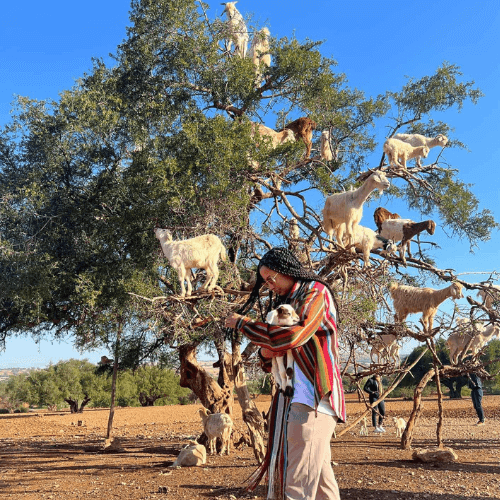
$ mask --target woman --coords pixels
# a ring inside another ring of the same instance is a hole
[[[370,404],[378,400],[383,391],[382,381],[380,375],[374,375],[368,379],[364,386],[363,390],[369,394],[369,400]],[[382,401],[372,409],[372,424],[375,429],[374,430],[375,433],[381,433],[386,432],[382,425],[385,415],[385,403],[386,402]],[[377,423],[377,414],[378,416],[378,426]]]
[[[271,478],[279,476],[286,500],[307,499],[336,500],[340,499],[338,486],[331,466],[330,440],[334,433],[336,423],[345,421],[345,404],[339,365],[339,357],[336,326],[336,311],[334,298],[329,286],[313,273],[305,269],[291,252],[283,248],[274,248],[265,254],[259,262],[256,283],[246,306],[250,307],[258,300],[260,288],[265,284],[270,290],[269,310],[284,302],[293,306],[300,318],[300,322],[292,326],[274,326],[234,313],[226,319],[226,326],[238,330],[253,342],[261,347],[259,354],[264,363],[269,364],[273,357],[283,355],[285,351],[292,349],[294,364],[293,376],[294,392],[289,406],[284,412],[284,434],[283,459],[272,456],[281,470],[274,477],[269,469],[269,488],[275,488]],[[268,443],[268,455],[272,445]]]

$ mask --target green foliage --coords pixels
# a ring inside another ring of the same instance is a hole
[[[80,401],[87,395],[91,398],[89,407],[110,407],[111,381],[110,374],[96,375],[95,365],[87,361],[71,360],[60,362],[45,369],[30,371],[29,375],[21,374],[10,377],[7,381],[0,383],[0,395],[18,403],[14,406],[20,407],[22,403],[43,407],[56,404],[61,407],[67,406],[63,399],[68,398]],[[142,391],[149,396],[161,395],[154,405],[164,405],[179,404],[186,399],[190,391],[179,386],[179,378],[173,371],[155,366],[142,366],[135,373],[131,370],[124,370],[119,373],[117,384],[116,401],[116,406],[139,406],[139,395]]]

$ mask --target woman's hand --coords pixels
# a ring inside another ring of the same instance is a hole
[[[225,327],[233,329],[237,327],[236,326],[238,322],[243,316],[239,314],[235,313],[232,313],[226,318],[225,323]]]

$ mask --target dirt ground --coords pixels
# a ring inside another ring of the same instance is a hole
[[[230,456],[209,456],[204,466],[188,468],[168,468],[186,441],[199,435],[201,431],[201,421],[197,412],[199,405],[143,408],[120,408],[116,410],[114,420],[114,435],[118,437],[121,449],[114,452],[102,452],[109,413],[106,409],[86,409],[82,415],[72,415],[65,412],[0,415],[0,499],[30,499],[88,498],[132,500],[151,499],[204,499],[265,498],[265,486],[261,485],[252,493],[242,492],[241,485],[257,466],[252,451],[247,447],[232,451]],[[470,398],[456,401],[444,400],[445,422],[443,432],[445,445],[454,449],[458,455],[458,462],[443,464],[426,464],[412,460],[412,451],[401,450],[392,422],[393,415],[408,418],[413,402],[391,399],[386,402],[386,434],[360,436],[358,427],[331,442],[332,459],[342,499],[371,500],[421,499],[458,500],[500,499],[500,396],[486,396],[483,400],[487,424],[483,427],[474,426],[477,420]],[[431,447],[436,445],[437,402],[435,398],[425,398],[423,413],[417,424],[413,448]],[[354,419],[364,407],[351,397],[347,402],[348,420]],[[234,419],[236,428],[246,430],[236,404]],[[270,399],[261,395],[256,401],[260,410],[267,410]]]

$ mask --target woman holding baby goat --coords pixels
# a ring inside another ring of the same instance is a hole
[[[281,415],[271,421],[267,455],[260,467],[251,478],[249,489],[254,488],[267,471],[269,475],[268,497],[307,500],[338,500],[340,496],[331,465],[330,440],[334,433],[336,423],[345,421],[345,404],[340,372],[336,322],[336,306],[333,294],[329,286],[315,274],[303,268],[300,262],[288,249],[274,248],[265,254],[259,262],[256,283],[244,309],[249,311],[258,299],[261,287],[266,285],[270,291],[268,311],[282,304],[290,304],[299,316],[299,322],[291,326],[272,325],[234,313],[226,319],[226,326],[240,331],[253,342],[261,347],[259,354],[267,368],[273,357],[282,356],[291,348],[294,360],[293,377],[293,396],[288,398],[277,392],[271,407],[271,415]]]

